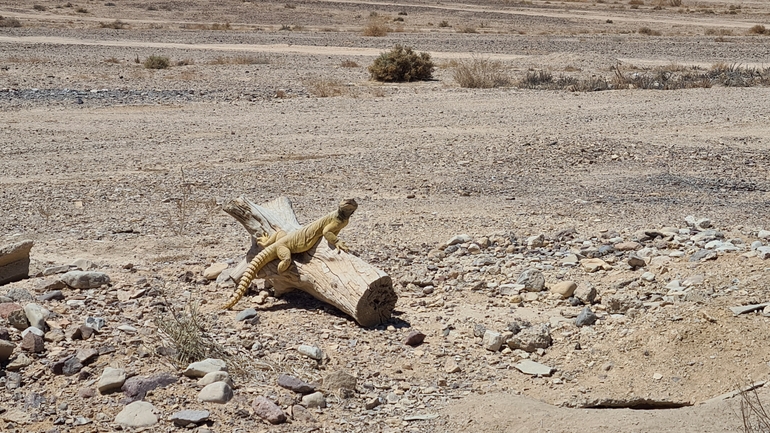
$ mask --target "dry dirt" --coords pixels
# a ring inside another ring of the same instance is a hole
[[[633,89],[587,92],[502,88],[485,90],[460,88],[452,77],[455,63],[475,56],[499,60],[514,78],[534,69],[583,78],[613,76],[613,67],[640,73],[655,65],[709,68],[716,62],[764,68],[770,58],[770,36],[749,33],[756,23],[770,27],[770,3],[684,0],[679,7],[651,2],[447,2],[265,1],[65,2],[7,0],[0,5],[0,16],[18,19],[22,26],[0,28],[0,242],[34,239],[33,268],[37,270],[89,258],[114,279],[110,293],[65,291],[66,296],[90,300],[83,309],[55,301],[45,303],[61,326],[96,314],[109,318],[107,331],[95,340],[52,347],[23,372],[23,387],[0,390],[0,407],[11,413],[34,411],[24,404],[31,391],[47,397],[52,411],[25,424],[3,421],[2,431],[111,431],[122,399],[111,395],[83,399],[77,395],[109,364],[141,375],[177,369],[155,351],[158,341],[152,318],[159,299],[149,295],[120,303],[115,292],[136,290],[144,277],[152,294],[164,290],[178,309],[191,297],[216,318],[217,339],[241,355],[268,363],[274,367],[237,384],[236,398],[224,406],[197,403],[195,383],[183,381],[147,396],[162,417],[157,431],[176,430],[166,419],[174,410],[208,408],[213,431],[342,431],[701,432],[742,431],[739,398],[700,404],[751,382],[766,380],[769,372],[768,319],[760,314],[734,316],[727,307],[769,301],[770,261],[747,255],[760,230],[770,229],[770,87],[717,87],[669,91]],[[219,207],[240,194],[258,202],[289,196],[302,223],[329,212],[341,198],[356,197],[360,207],[342,236],[354,252],[392,275],[399,298],[393,323],[365,330],[329,307],[296,293],[258,306],[249,295],[236,308],[257,307],[260,324],[236,323],[234,312],[214,312],[233,289],[202,281],[201,272],[211,263],[239,260],[248,247],[246,232]],[[743,249],[705,262],[688,262],[693,247],[680,247],[687,255],[634,271],[618,261],[610,271],[589,274],[578,268],[560,268],[558,252],[579,251],[582,241],[602,245],[602,234],[616,232],[627,241],[642,229],[686,228],[685,216],[708,217],[727,239],[743,239]],[[467,289],[474,278],[497,284],[514,283],[519,272],[533,264],[543,267],[548,285],[563,279],[597,287],[601,298],[623,291],[616,284],[633,279],[636,293],[660,291],[670,280],[701,276],[704,296],[635,309],[635,314],[601,314],[599,324],[586,329],[558,319],[580,310],[544,294],[537,301],[520,303],[500,294]],[[277,374],[286,372],[314,381],[339,368],[359,377],[358,395],[344,401],[329,395],[330,407],[314,414],[318,421],[271,427],[249,415],[251,399],[264,394],[288,406],[294,397],[275,385]],[[557,369],[552,378],[531,378],[515,370],[516,354],[488,352],[472,334],[475,323],[503,332],[514,319],[552,324],[553,345],[534,358]],[[554,242],[518,258],[492,246],[487,253],[507,262],[501,274],[471,277],[480,271],[464,256],[450,263],[428,258],[428,253],[455,235],[468,233],[474,240],[497,236],[521,242],[541,232]],[[431,53],[438,65],[433,81],[403,84],[370,82],[367,67],[376,56],[399,42]],[[111,344],[119,349],[100,358],[84,381],[50,374],[47,363],[80,346]],[[647,398],[695,405],[676,410],[570,409],[609,399]],[[329,356],[320,366],[296,354],[294,347],[304,343],[319,345]],[[161,70],[146,70],[140,62],[151,55],[167,56],[174,66]],[[415,349],[401,344],[412,328],[426,333],[426,343]],[[373,20],[391,28],[386,37],[364,37],[361,33]],[[365,411],[365,400],[390,394],[400,402]],[[433,293],[415,293],[412,275],[432,277]],[[59,417],[89,417],[86,426],[51,425]],[[40,277],[0,288],[24,288],[38,296]],[[555,242],[555,234],[571,227],[577,231],[572,244]],[[115,327],[128,323],[140,331],[128,339]],[[403,421],[412,414],[437,414],[435,420]],[[446,359],[454,357],[462,371],[446,373]],[[647,270],[658,279],[647,287],[638,279]],[[238,348],[242,340],[259,343],[261,350]],[[459,268],[460,277],[446,278],[444,270]],[[661,36],[639,34],[644,26]]]

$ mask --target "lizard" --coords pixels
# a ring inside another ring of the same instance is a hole
[[[264,249],[253,258],[241,278],[237,288],[232,296],[222,309],[227,310],[236,304],[247,291],[252,281],[257,274],[265,265],[274,260],[279,259],[278,271],[283,273],[292,265],[291,254],[302,253],[311,249],[322,237],[326,239],[328,243],[343,251],[348,251],[347,245],[338,238],[338,234],[348,223],[351,216],[357,208],[357,202],[353,199],[346,199],[340,203],[338,209],[317,220],[289,233],[279,230],[269,236],[265,235],[261,236],[257,239],[257,244]]]

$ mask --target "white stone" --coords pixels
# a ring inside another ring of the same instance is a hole
[[[320,392],[316,392],[303,396],[301,401],[302,405],[308,408],[325,408],[327,405],[324,395]]]
[[[157,416],[153,412],[155,409],[153,405],[144,401],[136,401],[126,406],[116,417],[114,422],[121,425],[134,428],[149,427],[157,424],[158,420]]]
[[[198,385],[202,386],[206,386],[216,382],[224,382],[231,386],[233,385],[232,380],[229,375],[226,371],[213,371],[208,373],[197,381]]]
[[[482,344],[485,349],[495,352],[499,351],[504,341],[502,335],[498,332],[487,329],[483,335]]]
[[[214,371],[227,371],[227,366],[225,361],[218,359],[207,358],[207,359],[190,364],[184,371],[183,374],[188,377],[203,377],[207,374]]]
[[[300,345],[297,349],[299,353],[308,357],[312,359],[319,360],[323,359],[323,353],[321,349],[317,347],[309,345]]]
[[[120,369],[106,366],[97,384],[97,389],[102,395],[110,392],[120,390],[126,379],[126,373],[124,369]]]
[[[223,404],[226,403],[233,398],[233,390],[226,382],[214,382],[204,387],[200,392],[197,399],[202,402],[210,402]]]
[[[550,376],[554,369],[543,364],[538,363],[529,359],[523,359],[513,366],[518,370],[525,374],[536,376]]]

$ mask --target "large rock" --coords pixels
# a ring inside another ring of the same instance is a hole
[[[170,416],[169,420],[173,422],[176,426],[185,427],[193,424],[197,425],[207,421],[210,415],[210,412],[205,410],[185,410],[174,413]]]
[[[29,276],[29,267],[30,261],[29,254],[34,242],[30,240],[26,240],[20,242],[0,247],[0,285],[24,279]]]
[[[158,417],[153,413],[155,409],[153,405],[147,402],[141,401],[136,401],[126,406],[116,417],[114,422],[123,426],[134,428],[150,427],[158,423]]]
[[[316,387],[299,379],[295,377],[283,374],[279,376],[277,383],[280,386],[284,388],[289,389],[295,392],[304,394],[314,392]]]
[[[324,395],[320,392],[317,392],[309,394],[303,396],[301,401],[302,405],[308,408],[325,408],[327,405]]]
[[[192,363],[184,370],[183,374],[188,377],[200,378],[213,371],[227,371],[227,366],[225,360],[208,358],[204,360]]]
[[[252,403],[252,408],[254,411],[255,415],[273,424],[280,424],[286,422],[286,417],[281,408],[271,401],[264,397],[260,396],[255,399]]]
[[[525,290],[531,292],[539,292],[543,290],[545,285],[545,280],[544,276],[541,271],[531,268],[526,270],[521,273],[517,280],[517,284],[523,285]]]
[[[552,343],[552,339],[550,334],[550,330],[548,324],[541,324],[522,329],[519,333],[510,338],[507,342],[508,346],[513,350],[518,349],[528,352],[534,352],[540,348],[544,349],[550,347]]]
[[[7,319],[12,312],[20,310],[23,310],[23,307],[19,304],[15,302],[4,302],[0,304],[0,318]]]
[[[226,382],[214,382],[204,387],[200,392],[197,399],[202,402],[210,402],[223,404],[226,403],[233,398],[233,390]]]
[[[577,288],[577,284],[572,281],[563,281],[550,286],[550,292],[558,294],[564,299],[570,298],[574,293]]]
[[[101,395],[120,390],[126,380],[126,373],[124,369],[120,369],[106,366],[97,384],[97,388]]]
[[[503,336],[498,332],[487,329],[483,335],[482,341],[482,345],[485,349],[490,351],[497,352],[501,347],[504,340]]]
[[[334,371],[323,378],[323,389],[333,392],[337,392],[341,389],[351,390],[352,391],[356,389],[357,383],[357,378],[343,371]]]
[[[50,313],[48,310],[37,304],[31,303],[24,306],[24,311],[27,318],[31,326],[35,327],[45,332],[47,327],[45,321],[48,317]]]
[[[9,360],[16,346],[13,342],[8,341],[4,340],[0,340],[0,362],[4,362]]]
[[[45,351],[44,343],[44,339],[41,331],[36,328],[32,327],[29,329],[36,329],[39,333],[32,332],[28,332],[24,334],[22,340],[21,349],[26,351],[34,353],[39,353]]]
[[[162,388],[166,386],[177,382],[177,377],[165,372],[146,377],[135,376],[127,379],[121,388],[125,395],[132,400],[142,400],[148,391],[158,388]]]
[[[99,272],[79,271],[71,271],[62,275],[60,278],[64,283],[73,288],[80,289],[84,289],[97,288],[110,283],[110,278],[107,274]]]

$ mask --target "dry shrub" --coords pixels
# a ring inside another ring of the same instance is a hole
[[[770,416],[762,403],[757,390],[757,384],[753,384],[740,389],[740,409],[744,433],[765,433],[770,432]]]
[[[340,66],[343,67],[350,68],[354,68],[359,67],[359,64],[354,61],[350,60],[345,60],[341,62]]]
[[[21,27],[22,25],[18,19],[11,17],[6,17],[0,16],[0,27]]]
[[[47,7],[43,5],[35,4],[34,6],[33,4],[33,9],[37,11],[46,11],[47,9]]]
[[[682,0],[668,0],[669,5],[673,7],[681,7],[682,5]]]
[[[270,58],[264,55],[257,56],[251,55],[240,55],[242,56],[229,57],[225,57],[221,56],[214,59],[208,62],[209,65],[215,65],[236,64],[245,65],[266,64],[270,64]]]
[[[311,94],[317,97],[323,98],[326,97],[334,97],[343,95],[346,90],[346,86],[338,80],[328,79],[316,79],[318,80],[313,80],[307,83],[306,86]]]
[[[487,58],[473,58],[469,60],[460,61],[454,69],[453,76],[454,80],[462,87],[467,88],[486,88],[505,87],[511,85],[511,79],[501,62],[491,60]]]
[[[86,14],[89,13],[88,9],[87,9],[83,7],[78,7],[76,10],[77,14],[78,13]]]
[[[757,24],[751,27],[748,32],[750,34],[756,34],[761,35],[766,34],[770,34],[766,28],[765,26]]]
[[[431,79],[435,66],[428,53],[424,52],[419,54],[415,53],[411,47],[406,47],[397,44],[391,51],[383,53],[368,68],[373,80],[387,82],[407,82],[425,80]]]
[[[450,25],[447,20],[442,20],[437,26],[443,28],[450,27]]]
[[[479,32],[476,29],[476,28],[468,26],[463,26],[458,29],[458,33],[474,34]]]
[[[167,57],[161,56],[152,55],[147,58],[143,63],[144,67],[147,69],[165,69],[170,66],[170,62]]]
[[[638,33],[641,34],[651,36],[661,36],[662,33],[660,31],[649,29],[651,28],[644,26],[646,27],[641,27],[638,29]]]
[[[522,79],[517,83],[519,87],[530,88],[537,88],[549,84],[553,82],[553,75],[548,71],[540,70],[535,71],[528,71]]]
[[[228,22],[220,24],[221,23],[213,23],[211,26],[211,30],[220,31],[232,30],[231,29],[231,24]]]
[[[390,29],[385,25],[374,20],[371,20],[364,28],[362,32],[363,36],[374,37],[382,37],[387,36]]]
[[[100,27],[102,28],[119,29],[126,29],[128,26],[128,24],[119,20],[116,20],[110,23],[103,23],[105,22],[100,23]]]
[[[628,4],[631,5],[643,5],[645,4],[643,0],[629,0]]]
[[[120,64],[121,62],[119,59],[113,56],[104,60],[105,64],[106,63]]]

